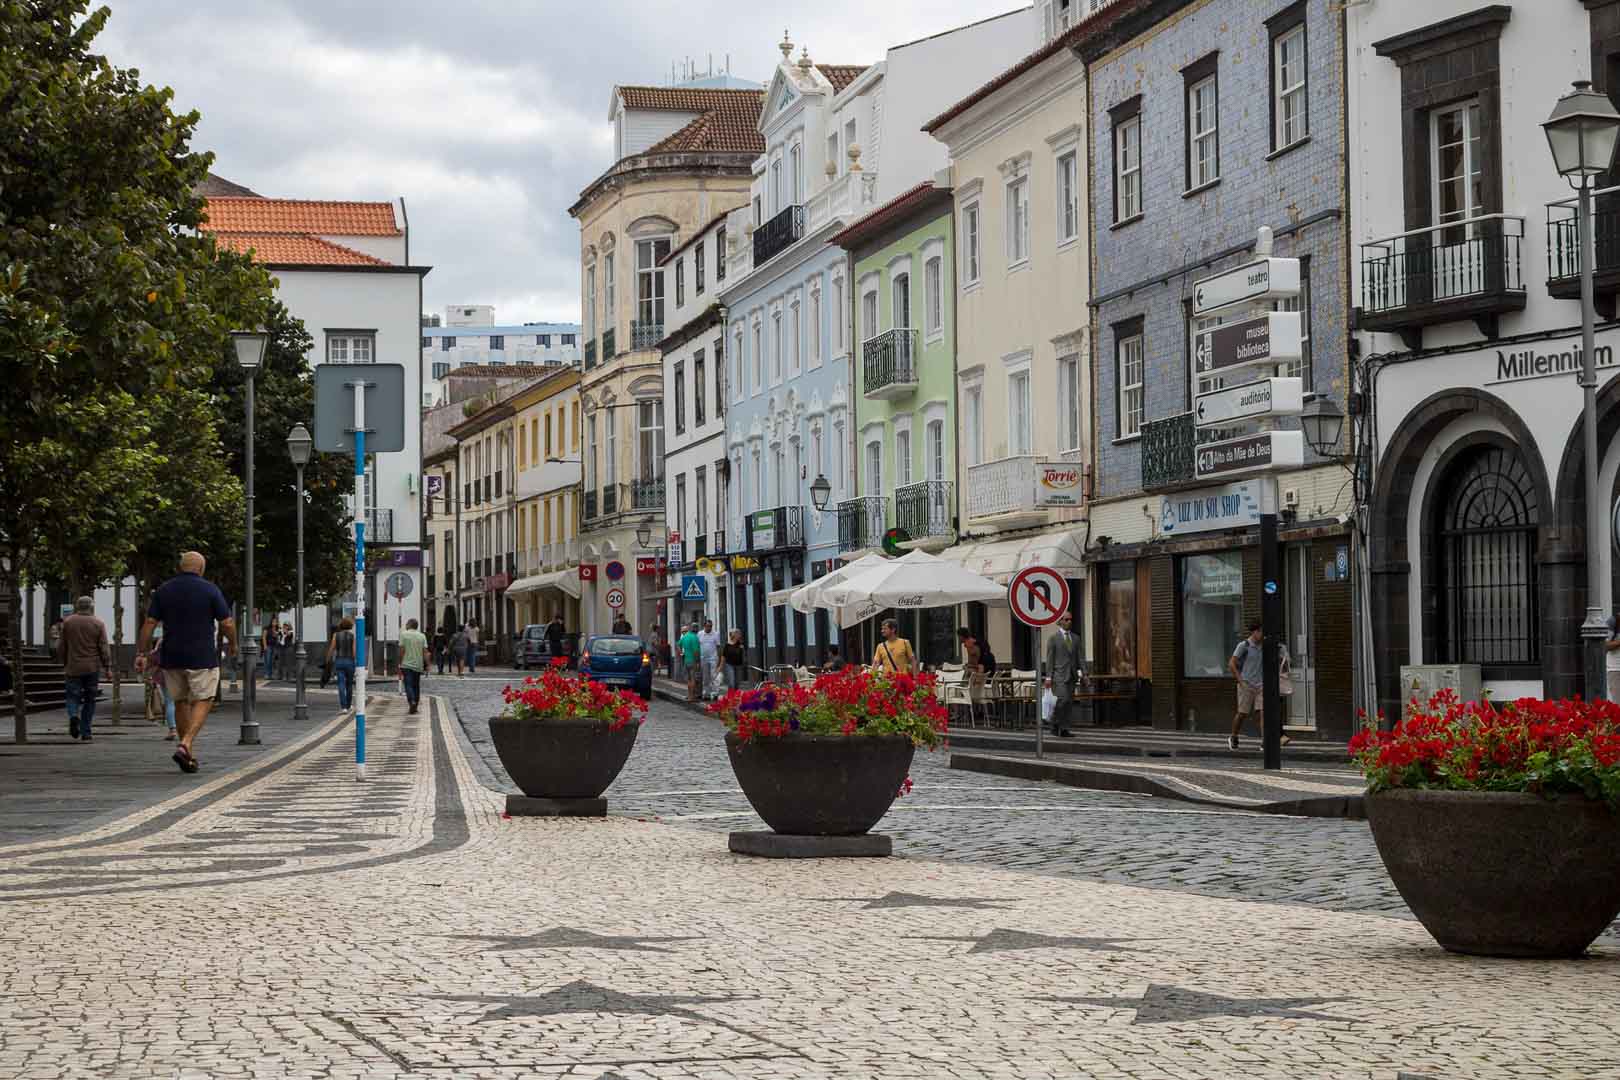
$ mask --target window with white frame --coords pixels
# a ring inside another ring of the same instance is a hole
[[[1070,354],[1057,359],[1058,450],[1063,451],[1077,450],[1080,445],[1080,362],[1077,354]]]
[[[1077,152],[1072,150],[1058,156],[1056,163],[1058,241],[1062,243],[1075,239],[1078,235],[1079,220]]]
[[[826,476],[823,433],[820,425],[813,423],[810,428],[811,450],[811,466],[816,476]]]
[[[897,429],[895,436],[895,484],[897,488],[909,485],[912,481],[911,434],[909,427]]]
[[[1271,35],[1272,149],[1278,151],[1298,143],[1309,134],[1307,83],[1308,79],[1305,7],[1302,3],[1276,16],[1269,26]]]
[[[756,317],[752,325],[752,373],[753,377],[752,390],[755,395],[762,394],[764,387],[763,344],[762,328],[760,322]]]
[[[845,470],[843,452],[845,445],[845,426],[842,420],[838,420],[834,422],[834,437],[832,443],[832,452],[833,470],[829,476],[835,495],[845,491]]]
[[[785,463],[783,447],[779,443],[772,446],[772,481],[771,500],[774,505],[781,505],[785,503]]]
[[[763,224],[763,209],[761,196],[755,195],[752,200],[754,223],[756,228]]]
[[[734,331],[732,348],[729,363],[733,393],[731,398],[735,402],[741,402],[744,396],[744,380],[742,376],[743,370],[742,366],[744,335],[743,329],[739,325]]]
[[[587,452],[584,463],[585,479],[584,487],[588,491],[593,491],[597,488],[598,462],[598,443],[597,418],[594,412],[587,416],[586,420],[587,434]]]
[[[942,258],[934,255],[925,262],[925,328],[927,333],[932,334],[938,333],[942,328],[943,317],[942,306]]]
[[[845,348],[845,325],[844,282],[842,278],[834,278],[833,283],[833,305],[831,315],[831,322],[833,329],[833,344],[836,353],[841,354]]]
[[[593,340],[596,335],[597,297],[596,278],[596,267],[588,266],[585,271],[585,335],[588,341]]]
[[[1142,184],[1140,96],[1114,110],[1113,144],[1114,148],[1114,207],[1116,224],[1130,221],[1143,213]]]
[[[605,302],[604,311],[605,319],[609,327],[616,325],[616,294],[615,261],[613,253],[609,253],[604,256],[603,262],[604,286],[604,298]]]
[[[821,294],[819,282],[811,288],[809,301],[808,332],[808,351],[809,363],[812,368],[819,367],[822,362],[822,326]]]
[[[967,465],[978,465],[982,460],[982,389],[978,384],[965,389],[963,396],[963,421],[964,443],[962,451]]]
[[[724,392],[725,350],[723,336],[717,336],[713,341],[712,347],[714,358],[714,397],[716,418],[718,419],[724,415]]]
[[[790,440],[791,465],[788,475],[788,497],[783,501],[789,504],[802,505],[802,499],[800,493],[800,486],[804,477],[803,462],[803,447],[800,439],[796,433]]]
[[[1302,381],[1302,388],[1305,393],[1312,393],[1311,338],[1311,314],[1309,280],[1310,263],[1308,258],[1302,258],[1300,268],[1300,293],[1295,297],[1281,298],[1273,302],[1273,310],[1300,313],[1301,355],[1299,360],[1290,362],[1282,367],[1279,373],[1287,377],[1299,377]]]
[[[756,447],[752,454],[754,478],[755,482],[754,487],[754,505],[756,509],[762,508],[766,505],[765,500],[765,471],[761,456],[761,451]]]
[[[686,478],[684,474],[678,474],[675,479],[675,514],[676,528],[682,535],[686,535],[687,507],[687,495]]]
[[[1188,77],[1186,93],[1186,188],[1194,190],[1215,182],[1219,178],[1217,77],[1213,69],[1213,56],[1193,66]]]
[[[685,366],[684,361],[677,361],[673,366],[674,400],[674,427],[677,435],[683,434],[686,426],[685,419],[686,415],[685,398],[686,381]]]
[[[772,161],[770,166],[772,205],[772,211],[773,215],[780,212],[784,205],[784,197],[781,159],[779,157]]]
[[[894,328],[910,328],[912,324],[911,318],[910,285],[909,273],[902,272],[894,275],[892,279],[892,297],[891,320]]]
[[[637,241],[636,249],[638,285],[638,320],[642,325],[661,326],[664,321],[664,294],[663,277],[659,270],[659,264],[669,253],[672,241],[667,237]]]
[[[675,303],[678,308],[685,305],[684,264],[684,256],[676,259],[673,266],[673,273],[675,284]]]
[[[772,313],[772,383],[780,382],[783,374],[783,359],[784,345],[782,312],[778,310]]]
[[[1138,319],[1115,329],[1115,349],[1116,379],[1118,388],[1117,411],[1117,438],[1125,438],[1138,435],[1144,418],[1145,400],[1144,382],[1145,358],[1143,323]]]
[[[857,136],[858,132],[856,119],[852,118],[847,120],[844,126],[844,149],[846,158],[850,147],[857,145],[858,141]]]
[[[706,535],[708,531],[708,502],[707,471],[705,466],[696,466],[694,472],[694,480],[696,507],[696,518],[695,523],[696,535]]]
[[[980,212],[979,203],[975,202],[962,207],[962,274],[964,286],[976,283],[980,278],[981,251]]]
[[[1008,376],[1008,456],[1023,456],[1031,453],[1034,441],[1030,370],[1027,364],[1020,369],[1010,372]]]
[[[925,425],[925,469],[928,480],[939,481],[945,479],[945,444],[943,419],[932,419]]]
[[[865,490],[871,495],[881,495],[884,491],[882,479],[883,475],[882,461],[883,453],[883,445],[881,440],[869,440],[866,446],[866,479]]]
[[[841,174],[843,170],[840,159],[838,134],[835,130],[827,136],[826,160],[832,164],[836,172]]]
[[[867,340],[876,336],[879,332],[878,295],[876,290],[868,290],[862,296],[862,339]]]
[[[1029,257],[1029,187],[1027,177],[1008,183],[1006,190],[1006,255],[1009,267],[1024,263]]]
[[[693,249],[694,269],[694,295],[702,295],[705,290],[705,243],[700,239]]]
[[[375,351],[374,347],[375,337],[374,332],[339,331],[327,333],[327,358],[329,362],[370,363],[374,362]]]
[[[609,488],[614,487],[617,483],[618,468],[617,445],[617,424],[615,418],[615,412],[610,409],[604,419],[606,433],[605,483]]]
[[[727,252],[727,231],[725,226],[721,225],[716,232],[715,249],[716,253],[715,262],[715,272],[714,277],[717,282],[726,280]]]
[[[706,398],[707,394],[706,375],[706,362],[704,349],[697,349],[693,355],[693,405],[694,409],[693,422],[694,428],[703,426],[706,421]]]
[[[802,368],[801,344],[802,324],[801,304],[796,298],[791,306],[791,318],[789,328],[789,372],[793,375],[799,374]]]
[[[1481,107],[1478,100],[1470,100],[1430,111],[1432,225],[1442,225],[1469,220],[1483,213],[1484,197],[1483,182],[1484,156],[1481,125]],[[1470,231],[1453,227],[1442,234],[1444,244],[1458,244],[1470,237]]]
[[[792,188],[792,204],[800,204],[803,199],[803,186],[802,153],[800,144],[794,143],[790,149],[790,169]]]

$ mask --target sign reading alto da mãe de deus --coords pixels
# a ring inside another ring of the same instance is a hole
[[[1303,434],[1298,431],[1264,431],[1199,446],[1195,451],[1195,479],[1213,479],[1278,468],[1297,468],[1303,464]]]

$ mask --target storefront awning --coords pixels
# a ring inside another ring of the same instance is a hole
[[[554,589],[578,600],[581,594],[577,567],[570,568],[522,578],[508,586],[506,590],[507,595],[521,594],[546,589]]]
[[[790,606],[790,600],[792,593],[801,586],[793,586],[772,591],[767,594],[767,607],[785,607]]]
[[[1083,559],[1084,537],[1080,530],[1064,529],[1013,539],[962,544],[945,550],[939,557],[958,563],[963,568],[1003,584],[1008,584],[1015,573],[1025,567],[1039,565],[1050,567],[1068,578],[1082,579],[1087,576]]]

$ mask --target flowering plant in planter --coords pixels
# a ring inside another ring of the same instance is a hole
[[[1409,716],[1390,731],[1363,730],[1350,740],[1350,751],[1368,782],[1369,793],[1400,788],[1521,792],[1547,795],[1570,793],[1605,802],[1620,810],[1620,704],[1604,701],[1522,699],[1498,705],[1488,701],[1464,703],[1449,688],[1434,695],[1425,706],[1413,701]]]
[[[905,735],[917,746],[933,748],[943,744],[947,727],[947,710],[938,702],[933,674],[908,675],[850,669],[818,676],[813,685],[768,686],[748,691],[733,691],[709,707],[741,741],[794,734],[864,736]]]
[[[553,667],[538,676],[528,676],[520,686],[506,686],[503,691],[505,707],[500,715],[506,719],[542,721],[557,718],[574,718],[607,722],[609,730],[618,731],[633,722],[639,725],[644,721],[648,705],[636,693],[627,690],[613,691],[580,675],[567,673],[561,664],[554,663]]]

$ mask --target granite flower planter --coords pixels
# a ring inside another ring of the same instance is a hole
[[[868,834],[893,804],[906,780],[915,749],[908,736],[791,735],[743,739],[729,732],[725,740],[733,770],[749,802],[773,833],[732,833],[731,850],[778,857],[807,857],[845,855],[888,855],[892,847],[888,837]]]
[[[1551,799],[1523,793],[1395,789],[1368,795],[1364,805],[1379,853],[1398,891],[1423,926],[1445,950],[1473,955],[1554,958],[1580,956],[1620,913],[1620,816],[1601,801],[1568,795]]]
[[[491,737],[504,768],[525,796],[508,796],[507,811],[518,816],[600,816],[605,813],[606,800],[600,797],[621,771],[636,741],[639,725],[631,722],[615,729],[605,720],[569,718],[522,719],[494,717],[489,722]]]

